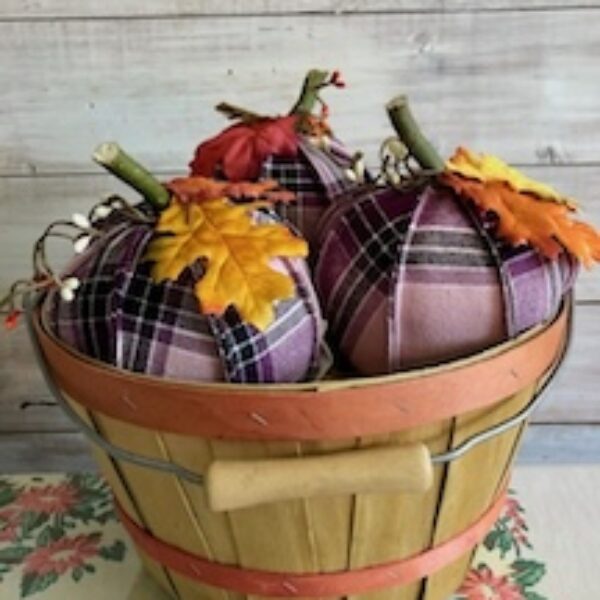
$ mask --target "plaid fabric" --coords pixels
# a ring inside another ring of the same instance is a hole
[[[264,334],[243,323],[235,310],[229,309],[222,319],[211,319],[214,336],[218,343],[229,381],[243,383],[277,381],[300,381],[311,377],[317,373],[319,356],[315,353],[319,346],[314,342],[320,336],[314,325],[320,322],[318,307],[313,300],[309,289],[310,279],[307,271],[293,261],[285,261],[288,271],[295,279],[299,297],[280,303],[277,309],[277,319]],[[307,374],[307,364],[310,368]]]
[[[499,265],[506,310],[506,324],[509,337],[513,337],[529,328],[541,323],[556,313],[566,292],[573,287],[580,268],[576,259],[566,252],[562,253],[557,260],[549,260],[529,247],[513,248],[492,237],[491,242],[495,250],[494,254]]]
[[[321,252],[317,261],[315,279],[332,335],[346,358],[359,370],[368,374],[391,372],[408,368],[435,364],[474,353],[513,336],[530,327],[552,317],[558,309],[563,295],[573,283],[576,266],[567,255],[556,261],[549,261],[530,248],[508,248],[489,234],[483,220],[445,189],[429,186],[425,189],[400,192],[385,190],[366,194],[356,201],[345,204],[322,232]]]
[[[342,348],[346,353],[354,346],[375,308],[388,298],[399,246],[405,238],[418,197],[414,192],[400,196],[391,190],[373,192],[344,208],[336,221],[329,221],[329,226],[321,243],[321,248],[315,272],[315,283],[323,303],[323,309],[328,319],[329,328],[334,338],[341,341]]]
[[[277,212],[295,226],[310,243],[314,241],[318,223],[323,213],[330,205],[335,197],[348,191],[354,185],[343,173],[351,165],[351,156],[341,143],[333,139],[329,153],[317,148],[304,139],[300,138],[298,156],[293,158],[273,156],[269,157],[262,166],[260,179],[274,179],[284,187],[296,194],[297,200],[291,203],[280,203],[277,207]]]
[[[59,337],[85,354],[127,370],[166,377],[193,380],[225,380],[233,382],[277,382],[300,381],[310,377],[317,367],[321,329],[320,312],[310,289],[311,284],[304,262],[300,260],[278,261],[275,266],[291,274],[297,285],[297,298],[278,304],[274,323],[263,333],[241,322],[232,308],[221,318],[200,315],[193,285],[204,274],[200,262],[185,270],[177,281],[170,281],[157,285],[150,278],[150,263],[141,263],[145,249],[153,234],[153,228],[145,225],[121,224],[108,231],[69,272],[82,282],[73,302],[63,302],[56,290],[50,295],[47,302],[50,325]],[[264,215],[261,219],[275,218]]]

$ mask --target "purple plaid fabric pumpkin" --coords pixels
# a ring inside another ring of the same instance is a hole
[[[273,266],[291,275],[296,283],[297,297],[277,304],[275,320],[264,333],[242,322],[232,307],[222,317],[206,316],[200,313],[193,287],[204,271],[200,262],[185,270],[178,280],[155,285],[150,276],[150,264],[141,260],[153,235],[153,225],[127,223],[117,216],[104,226],[105,232],[84,255],[71,265],[66,275],[77,277],[81,283],[73,301],[65,302],[56,290],[48,295],[45,305],[45,317],[51,329],[62,340],[84,354],[124,369],[156,376],[189,380],[222,380],[241,383],[306,381],[315,374],[319,357],[322,325],[319,307],[304,260],[277,260]],[[277,220],[277,215],[260,213],[259,219]]]
[[[559,308],[563,296],[572,286],[579,265],[565,252],[555,261],[548,260],[530,247],[510,248],[490,234],[493,223],[488,223],[467,204],[445,188],[429,185],[402,192],[385,188],[345,198],[325,216],[320,228],[319,253],[316,266],[315,283],[333,339],[343,355],[356,369],[366,374],[379,374],[440,363],[472,354],[510,338],[554,316]]]

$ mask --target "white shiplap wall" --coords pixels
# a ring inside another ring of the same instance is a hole
[[[28,273],[30,245],[45,222],[87,207],[103,192],[121,189],[117,182],[97,170],[88,157],[100,140],[115,138],[159,175],[182,172],[197,141],[223,127],[223,121],[210,107],[224,98],[263,112],[283,112],[291,105],[305,70],[314,66],[341,68],[349,85],[344,92],[328,92],[336,132],[352,146],[364,148],[372,159],[379,141],[390,133],[382,105],[398,92],[408,93],[423,128],[445,154],[461,143],[498,154],[582,201],[589,216],[600,225],[600,60],[600,2],[591,0],[427,0],[387,1],[313,0],[281,1],[103,0],[83,3],[75,0],[2,0],[0,10],[0,291],[19,275]],[[0,468],[61,468],[79,452],[79,441],[57,409],[44,405],[48,398],[22,333],[0,336],[0,446],[6,445]],[[559,383],[536,419],[571,432],[561,437],[576,443],[574,424],[587,423],[585,440],[595,435],[600,409],[596,390],[600,381],[600,272],[583,275],[578,288],[578,317],[574,347]],[[27,401],[43,403],[23,410],[19,407]]]

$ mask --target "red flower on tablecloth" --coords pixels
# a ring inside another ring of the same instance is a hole
[[[18,524],[19,526],[18,513],[5,511],[0,513],[0,542],[14,542],[18,537]]]
[[[21,511],[15,508],[13,504],[0,511],[0,542],[14,542],[18,537],[18,530],[20,523],[21,515]]]
[[[508,520],[507,525],[509,526],[514,542],[519,549],[522,546],[529,546],[529,542],[527,532],[527,526],[523,514],[523,509],[516,498],[512,497],[507,497],[505,508],[505,513],[504,513]]]
[[[489,567],[485,565],[480,565],[475,569],[471,570],[468,575],[458,593],[462,595],[466,600],[525,600],[520,587],[511,581],[505,576],[495,575]]]
[[[80,535],[71,538],[65,537],[59,539],[46,546],[39,547],[26,557],[22,570],[26,574],[30,573],[38,575],[44,575],[50,573],[61,575],[68,571],[84,565],[87,560],[97,555],[99,551],[99,535],[94,534],[90,535]]]
[[[15,501],[15,506],[22,512],[28,511],[45,514],[67,514],[78,501],[78,490],[69,482],[64,482],[57,485],[50,485],[42,487],[32,487],[22,492]]]

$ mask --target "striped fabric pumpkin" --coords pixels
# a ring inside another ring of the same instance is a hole
[[[578,263],[565,252],[555,261],[548,260],[529,247],[508,247],[490,235],[493,226],[447,189],[431,184],[405,191],[386,188],[368,191],[344,199],[326,215],[320,227],[319,254],[316,266],[315,282],[334,343],[352,366],[365,374],[379,374],[435,364],[469,355],[510,338],[552,317],[558,311],[563,295],[572,287]]]
[[[296,283],[297,296],[276,306],[276,320],[263,332],[242,322],[232,307],[221,317],[201,315],[193,285],[204,273],[200,262],[185,271],[178,280],[155,285],[150,276],[150,264],[141,260],[153,233],[153,225],[129,223],[117,214],[104,224],[105,233],[68,270],[66,275],[78,278],[81,283],[73,301],[65,302],[56,290],[48,295],[45,305],[45,318],[51,330],[62,340],[84,354],[123,369],[150,375],[188,380],[215,380],[244,383],[265,382],[295,382],[312,378],[318,366],[321,335],[320,311],[306,265],[302,259],[278,259],[274,267],[290,274]],[[260,213],[259,219],[278,220],[277,215]]]

